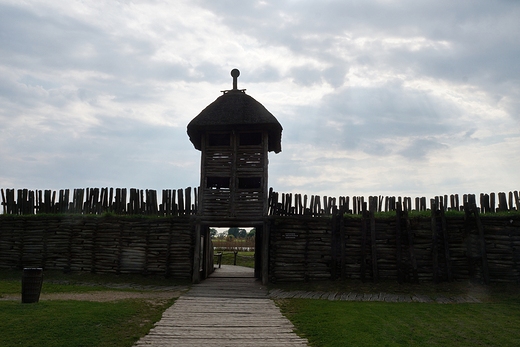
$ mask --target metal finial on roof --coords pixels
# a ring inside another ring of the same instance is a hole
[[[246,89],[238,89],[237,84],[237,80],[240,75],[240,71],[239,70],[235,68],[236,69],[231,70],[231,75],[233,78],[233,89],[229,90],[226,90],[220,91],[225,94],[230,93],[235,93],[237,92],[244,93]]]
[[[231,75],[233,78],[233,90],[237,90],[237,80],[240,75],[240,71],[236,68],[231,71]]]

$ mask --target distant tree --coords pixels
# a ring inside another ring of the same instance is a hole
[[[234,237],[234,238],[238,238],[239,228],[235,227],[232,227],[228,229],[228,236],[230,236],[230,235]]]
[[[218,231],[216,229],[212,228],[210,228],[210,237],[212,238],[216,238]]]
[[[254,228],[252,229],[251,229],[247,235],[247,238],[254,238],[256,234],[256,229]]]
[[[247,234],[247,231],[244,229],[239,229],[238,234],[238,238],[246,238]]]

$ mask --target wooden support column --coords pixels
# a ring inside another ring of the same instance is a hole
[[[269,221],[264,221],[263,225],[262,246],[261,253],[262,251],[262,284],[266,286],[269,282],[269,249],[270,229],[270,225]]]
[[[195,228],[195,234],[194,247],[192,277],[192,283],[196,284],[200,283],[200,261],[201,261],[200,257],[201,243],[200,245],[201,227],[200,222],[197,222]]]

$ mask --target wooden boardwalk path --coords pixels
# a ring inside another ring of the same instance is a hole
[[[194,286],[163,313],[162,318],[151,331],[133,346],[137,347],[152,346],[158,347],[167,346],[205,346],[209,347],[234,346],[267,346],[279,347],[286,346],[308,346],[306,340],[297,336],[294,332],[292,323],[281,314],[279,309],[267,295],[267,289],[254,279],[252,269],[235,266],[224,266],[200,284]]]

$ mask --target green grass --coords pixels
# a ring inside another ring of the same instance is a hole
[[[237,259],[236,266],[243,266],[247,267],[254,268],[254,252],[245,252],[239,251],[237,255]],[[231,251],[222,251],[223,255],[222,256],[222,265],[234,265],[234,253]],[[215,252],[214,262],[217,267],[217,261],[218,257],[216,256],[217,252]]]
[[[355,346],[488,346],[520,346],[520,299],[516,298],[493,303],[444,305],[440,304],[408,303],[355,302],[300,299],[281,300],[277,302],[283,312],[295,325],[299,334],[308,338],[311,345],[316,347]]]
[[[160,319],[162,312],[173,303],[173,300],[154,305],[142,300],[122,300],[113,302],[59,301],[41,301],[36,304],[23,304],[13,301],[0,301],[0,346],[6,347],[15,346],[59,347],[63,346],[99,346],[130,347],[142,336],[150,330],[154,322]]]
[[[109,302],[96,302],[69,300],[42,300],[35,304],[23,304],[18,300],[10,300],[0,301],[0,346],[103,346],[130,347],[150,330],[154,323],[159,320],[164,310],[172,304],[174,300],[162,300],[128,299]],[[82,293],[94,291],[147,291],[146,286],[171,286],[175,284],[188,285],[186,281],[179,281],[158,277],[145,277],[138,275],[108,275],[85,273],[64,273],[57,271],[44,271],[44,278],[42,293]],[[22,270],[0,270],[0,295],[21,294]]]

